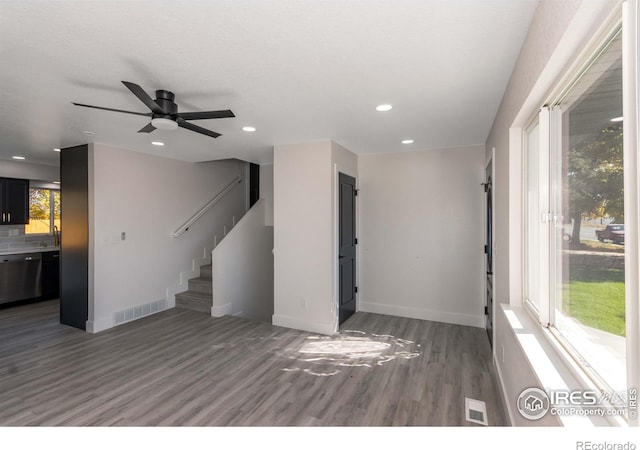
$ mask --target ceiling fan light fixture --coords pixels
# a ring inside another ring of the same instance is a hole
[[[178,123],[170,119],[164,118],[155,118],[151,120],[151,123],[155,128],[163,130],[174,130],[178,128]]]

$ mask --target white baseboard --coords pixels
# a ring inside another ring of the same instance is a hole
[[[272,317],[272,325],[316,333],[328,335],[333,335],[337,331],[333,325],[324,323],[309,322],[301,319],[288,316],[274,314]]]
[[[90,333],[97,333],[114,327],[114,321],[113,317],[107,317],[94,320],[86,320],[86,331]]]
[[[165,297],[167,302],[168,308],[172,308],[175,307],[175,295],[180,292],[184,291],[184,287],[180,285],[175,285],[170,287],[166,288],[166,295]]]
[[[433,321],[453,324],[483,328],[485,327],[485,318],[481,315],[473,315],[431,310],[430,309],[393,305],[374,303],[358,302],[358,311],[374,313]]]
[[[232,311],[232,304],[230,303],[225,303],[227,304],[219,305],[213,305],[211,309],[211,316],[214,317],[222,317],[226,315],[231,315]]]

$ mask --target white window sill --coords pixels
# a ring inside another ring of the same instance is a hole
[[[519,307],[506,304],[500,304],[510,326],[515,335],[521,349],[527,360],[532,371],[539,383],[539,387],[548,392],[553,391],[579,391],[590,390],[600,392],[582,370],[548,330],[540,326],[523,307]],[[564,427],[626,426],[626,420],[619,418],[609,417],[570,415],[558,415],[557,417]]]

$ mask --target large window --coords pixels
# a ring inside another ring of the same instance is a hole
[[[529,128],[524,134],[525,194],[525,299],[542,324],[550,329],[596,383],[615,392],[626,391],[625,292],[624,258],[623,125],[622,47],[620,30],[616,30],[604,42],[576,77],[566,84],[566,88],[541,111],[534,127]]]
[[[560,335],[610,387],[617,391],[626,390],[626,376],[624,242],[624,224],[622,81],[622,40],[619,31],[605,45],[579,80],[557,104],[556,113],[561,137],[555,150],[556,158],[554,209],[562,214],[563,222],[557,224],[554,242],[554,326]]]
[[[25,234],[52,234],[55,229],[60,230],[60,191],[46,188],[31,188],[29,191],[29,223],[25,227]]]

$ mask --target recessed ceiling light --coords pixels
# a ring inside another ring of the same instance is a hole
[[[53,151],[56,152],[61,152],[61,149],[59,148],[54,148]]]
[[[619,116],[619,117],[612,118],[611,121],[612,122],[619,122],[623,121],[623,116]]]
[[[403,144],[410,144],[414,143],[414,140],[410,139],[407,139],[400,142]]]
[[[246,126],[242,128],[243,131],[248,132],[255,132],[257,128],[249,126]]]
[[[165,144],[163,142],[157,141],[152,141],[151,144],[155,146],[164,146]]]
[[[94,136],[95,134],[94,132],[90,131],[82,131],[82,134],[86,136]]]
[[[392,109],[392,105],[388,104],[382,104],[377,106],[376,105],[376,110],[379,111],[384,112],[388,111]]]
[[[26,158],[22,156],[12,156],[13,159],[20,160],[25,160]]]

